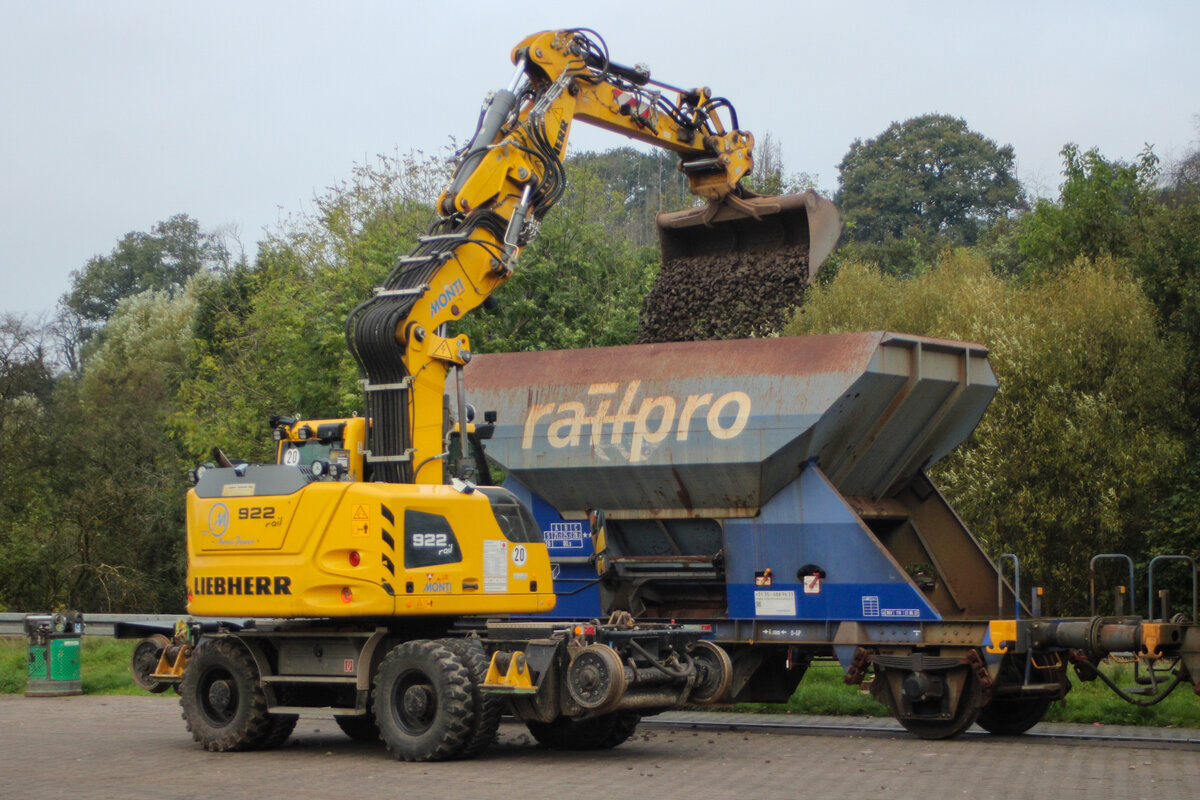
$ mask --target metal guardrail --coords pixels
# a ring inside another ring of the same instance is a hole
[[[97,614],[83,613],[84,635],[112,636],[114,632],[114,625],[119,622],[138,623],[164,623],[171,627],[179,618],[187,618],[187,614]],[[2,612],[0,616],[0,635],[20,636],[25,634],[24,624],[25,612]]]

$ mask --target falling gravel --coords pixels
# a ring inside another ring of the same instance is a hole
[[[654,285],[643,302],[639,343],[758,337],[778,333],[802,301],[808,281],[808,249],[805,244],[772,250],[723,253],[665,260]]]

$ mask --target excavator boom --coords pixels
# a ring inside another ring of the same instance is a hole
[[[840,226],[833,205],[813,194],[757,198],[740,186],[753,167],[753,135],[740,129],[732,104],[706,87],[685,89],[651,79],[647,68],[611,62],[604,42],[585,29],[534,33],[512,51],[516,72],[507,87],[489,95],[476,130],[437,206],[442,218],[412,254],[402,258],[374,297],[353,311],[347,323],[347,341],[365,376],[367,415],[371,422],[365,468],[370,479],[406,483],[442,484],[446,425],[442,405],[447,373],[470,361],[470,343],[465,336],[449,336],[447,327],[485,301],[510,275],[520,250],[533,235],[537,224],[561,197],[567,183],[562,161],[572,123],[577,119],[676,152],[692,193],[708,202],[704,207],[659,218],[665,259],[684,260],[679,275],[720,271],[728,253],[749,255],[773,250],[795,260],[808,281],[834,243]]]

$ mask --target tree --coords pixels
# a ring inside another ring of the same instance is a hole
[[[855,242],[880,246],[861,250],[870,258],[882,260],[881,267],[905,274],[946,245],[973,244],[981,232],[996,221],[1025,206],[1022,190],[1015,176],[1012,146],[1001,146],[968,128],[963,119],[943,115],[929,114],[893,124],[873,140],[855,140],[839,165],[839,188],[835,198],[846,223],[846,237]]]
[[[63,603],[95,611],[182,610],[184,591],[184,528],[185,460],[168,424],[187,362],[196,307],[196,292],[184,290],[172,296],[165,291],[148,291],[120,302],[80,375],[62,379],[50,415],[54,514],[45,523],[40,535],[59,552],[53,568],[58,571]]]
[[[72,273],[72,287],[61,300],[62,313],[76,318],[80,344],[91,338],[114,312],[120,300],[150,290],[175,292],[181,289],[190,276],[200,271],[229,266],[229,253],[218,236],[203,233],[198,222],[182,213],[153,225],[150,233],[134,231],[125,235],[109,255],[92,257],[83,269]]]
[[[494,296],[498,307],[491,312],[482,309],[460,322],[455,332],[467,332],[477,352],[501,352],[605,346],[632,343],[636,338],[642,299],[651,285],[658,259],[652,248],[635,248],[627,238],[613,233],[627,213],[620,194],[605,190],[601,177],[579,163],[573,172],[565,196],[541,223],[539,234],[524,250],[511,277]]]
[[[1062,151],[1065,180],[1060,189],[1060,199],[1056,202],[1042,198],[1020,222],[1019,248],[1026,274],[1066,266],[1081,256],[1094,259],[1104,256],[1127,257],[1137,248],[1142,238],[1145,218],[1154,211],[1153,189],[1158,179],[1158,158],[1148,145],[1134,163],[1107,160],[1094,148],[1082,153],[1075,144],[1067,144]]]
[[[43,332],[20,317],[5,314],[0,320],[0,609],[33,607],[25,602],[41,600],[39,566],[47,555],[43,544],[36,535],[38,520],[47,506],[48,493],[45,467],[46,447],[46,404],[52,394],[54,383],[42,339]]]
[[[1082,259],[1043,280],[1023,285],[996,277],[987,261],[966,251],[944,254],[938,269],[911,279],[891,278],[860,264],[848,264],[829,286],[816,289],[787,333],[825,333],[880,329],[983,342],[1001,387],[971,439],[934,468],[933,475],[989,553],[1020,553],[1025,577],[1047,587],[1055,612],[1082,613],[1087,611],[1086,587],[1077,576],[1096,552],[1119,552],[1141,560],[1155,551],[1155,515],[1171,494],[1186,453],[1185,438],[1180,432],[1184,354],[1177,344],[1158,335],[1156,313],[1128,267],[1108,257],[1093,263]]]
[[[685,177],[678,169],[679,160],[676,154],[661,150],[643,152],[630,147],[621,147],[597,153],[585,152],[568,156],[565,165],[569,187],[573,182],[594,180],[590,187],[605,193],[607,199],[615,196],[623,211],[618,214],[606,214],[602,222],[611,236],[629,242],[635,247],[657,245],[655,214],[687,208],[695,202]],[[561,215],[559,210],[550,216]]]
[[[362,407],[358,370],[346,346],[344,325],[351,309],[371,296],[372,287],[379,286],[399,256],[406,254],[436,217],[428,202],[446,171],[442,161],[417,152],[401,157],[380,157],[373,163],[356,167],[350,180],[333,186],[314,200],[315,213],[293,218],[261,244],[255,262],[218,273],[197,286],[197,309],[188,373],[180,388],[171,427],[194,459],[204,460],[214,444],[241,458],[262,460],[270,458],[268,415],[295,413],[306,417],[348,416]]]
[[[746,181],[747,188],[760,195],[772,195],[798,193],[811,189],[816,190],[818,176],[804,172],[788,174],[778,141],[771,133],[767,132],[756,139],[754,151],[754,165],[753,172]]]

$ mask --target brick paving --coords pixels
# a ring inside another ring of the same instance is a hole
[[[167,697],[86,696],[59,698],[0,697],[0,798],[200,798],[409,799],[517,797],[521,800],[582,800],[593,797],[730,798],[781,799],[863,797],[915,798],[1008,797],[1196,799],[1200,788],[1200,743],[1169,749],[1120,744],[970,737],[944,742],[922,741],[890,729],[879,720],[880,733],[812,735],[690,729],[687,714],[666,716],[680,727],[640,730],[628,743],[610,752],[562,753],[540,750],[518,724],[502,724],[500,741],[476,761],[411,765],[391,760],[382,746],[352,742],[331,721],[302,718],[294,737],[279,751],[211,755],[194,745],[184,727],[175,698]],[[1200,732],[1167,731],[1163,734],[1200,740]]]

